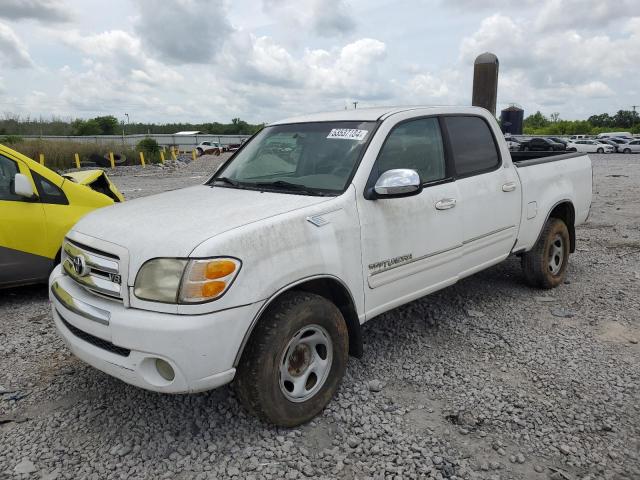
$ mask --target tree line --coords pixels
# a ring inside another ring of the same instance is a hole
[[[616,114],[612,115],[605,113],[590,116],[587,120],[562,120],[559,113],[555,112],[548,117],[543,114],[539,111],[525,118],[523,126],[523,133],[530,135],[566,135],[589,134],[593,135],[613,131],[625,131],[636,134],[640,134],[640,116],[637,111],[627,110],[619,110]]]
[[[174,123],[160,124],[140,122],[125,124],[112,115],[94,117],[90,119],[63,119],[54,117],[50,119],[24,117],[12,114],[5,114],[4,118],[0,119],[0,135],[53,135],[76,136],[107,135],[138,134],[171,134],[181,131],[200,131],[207,134],[230,135],[252,135],[264,126],[264,124],[250,124],[239,118],[232,119],[230,123],[211,122],[194,124],[190,123]]]

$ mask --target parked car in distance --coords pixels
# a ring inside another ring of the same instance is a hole
[[[628,140],[632,139],[633,137],[631,133],[629,132],[605,132],[607,133],[602,133],[598,134],[597,138],[609,138],[613,137],[624,138]]]
[[[599,143],[599,144],[608,145],[609,145],[613,147],[613,152],[618,152],[618,144],[615,142],[610,140],[610,139],[605,138],[603,139],[596,139],[595,141]]]
[[[555,142],[560,143],[566,146],[569,142],[570,141],[563,138],[557,137],[546,137],[549,139]]]
[[[520,140],[514,137],[510,136],[505,136],[505,140],[510,151],[516,151],[520,150]]]
[[[549,139],[540,137],[536,137],[528,140],[522,141],[520,144],[520,151],[558,151],[565,150],[565,146],[563,143],[555,142]]]
[[[567,145],[567,151],[579,152],[584,153],[610,153],[614,152],[614,147],[610,145],[606,144],[602,144],[595,140],[575,140]]]
[[[564,283],[570,254],[576,250],[575,226],[587,221],[592,195],[592,163],[586,154],[560,152],[553,156],[527,152],[529,159],[514,162],[494,116],[485,109],[473,107],[389,107],[321,113],[286,119],[266,126],[202,185],[164,193],[93,213],[79,222],[67,236],[62,261],[50,276],[50,296],[55,327],[75,355],[96,368],[138,387],[166,393],[202,392],[233,381],[239,399],[251,414],[286,428],[305,423],[321,412],[337,391],[346,371],[348,355],[360,356],[364,347],[361,324],[387,311],[441,289],[517,254],[520,258],[526,280],[534,287],[551,289]],[[91,268],[79,271],[74,266],[85,261]]]
[[[633,140],[625,144],[622,144],[618,147],[620,152],[627,154],[630,153],[640,153],[640,140]]]
[[[206,154],[220,155],[223,151],[223,149],[219,143],[215,142],[207,141],[203,141],[196,147],[196,151],[199,156]]]
[[[124,201],[124,198],[102,170],[85,170],[59,175],[48,168],[9,148],[0,144],[0,288],[44,282],[55,265],[60,262],[62,242],[66,233],[82,216],[95,209]]]

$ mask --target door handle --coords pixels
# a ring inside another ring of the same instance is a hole
[[[511,192],[517,189],[517,184],[514,182],[509,182],[502,185],[502,191],[505,192]]]
[[[445,210],[453,208],[456,206],[456,199],[452,198],[446,198],[436,202],[435,207],[438,210]]]

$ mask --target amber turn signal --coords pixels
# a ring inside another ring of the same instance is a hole
[[[229,260],[214,260],[209,262],[206,266],[205,277],[208,279],[216,279],[225,277],[229,275],[234,272],[236,268],[236,264]]]

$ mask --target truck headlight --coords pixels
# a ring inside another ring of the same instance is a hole
[[[160,258],[147,261],[141,268],[135,281],[134,292],[135,296],[141,299],[166,303],[179,303],[184,304],[210,302],[223,295],[230,286],[240,269],[242,263],[234,258],[219,258],[187,260],[183,259]]]

